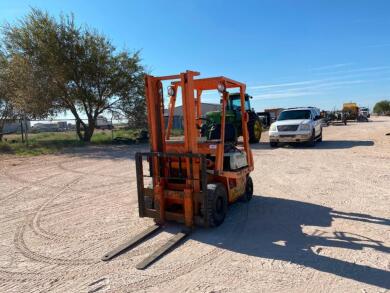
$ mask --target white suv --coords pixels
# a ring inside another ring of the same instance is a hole
[[[270,126],[269,133],[270,147],[276,147],[280,141],[281,142],[291,143],[296,142],[306,142],[313,146],[314,146],[316,141],[322,141],[322,129],[320,112],[318,108],[310,107],[303,107],[301,108],[292,108],[282,111],[276,121]]]

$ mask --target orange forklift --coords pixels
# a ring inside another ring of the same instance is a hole
[[[253,196],[253,183],[249,173],[254,170],[252,153],[250,148],[247,124],[249,117],[245,109],[246,85],[225,77],[194,78],[200,74],[191,70],[177,75],[156,77],[146,74],[145,82],[150,144],[150,152],[137,153],[135,157],[136,165],[139,216],[153,218],[156,224],[101,258],[107,260],[137,245],[161,228],[166,221],[174,221],[185,224],[187,228],[174,236],[165,244],[135,267],[144,269],[164,254],[188,234],[193,226],[215,227],[223,223],[227,212],[228,205],[240,199],[248,202]],[[221,118],[214,128],[220,132],[217,139],[202,138],[201,125],[207,122],[201,112],[201,95],[208,91],[218,91],[220,96]],[[229,90],[239,91],[241,103],[242,142],[238,142],[233,126],[226,122],[225,115],[229,100]],[[178,97],[182,99],[184,137],[171,137],[175,104]],[[167,122],[164,118],[165,112],[163,82],[169,82],[167,92],[169,99]],[[145,180],[148,176],[151,184],[145,187]],[[144,174],[145,167],[149,167],[149,174]]]

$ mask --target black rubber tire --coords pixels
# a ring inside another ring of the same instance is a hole
[[[244,202],[248,202],[252,199],[253,195],[253,182],[252,178],[248,175],[246,181],[245,193],[243,194],[242,199]]]
[[[228,204],[227,192],[225,186],[221,183],[212,183],[207,185],[207,210],[204,210],[204,207],[202,207],[202,213],[207,215],[208,223],[204,223],[209,227],[215,227],[221,225],[224,221],[227,212]]]
[[[307,144],[308,146],[313,147],[315,146],[316,141],[315,134],[315,130],[313,129],[311,137]]]
[[[322,132],[323,134],[322,130],[322,128],[319,136],[317,140],[317,142],[322,142]]]
[[[278,143],[276,142],[270,142],[270,147],[272,148],[276,148],[278,145]]]
[[[262,126],[261,122],[259,118],[255,119],[254,119],[248,122],[249,141],[251,143],[259,143],[259,142],[261,138]],[[261,132],[256,134],[256,129]],[[259,128],[260,130],[257,129]]]

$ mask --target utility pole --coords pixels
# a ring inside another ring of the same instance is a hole
[[[24,143],[24,132],[23,123],[22,119],[19,119],[20,125],[20,129],[21,133],[22,143]]]
[[[26,144],[28,147],[28,128],[26,115],[24,115],[24,119],[25,131],[25,136]]]
[[[113,130],[114,132],[113,121],[113,112],[111,112],[111,134],[112,142],[114,137]]]

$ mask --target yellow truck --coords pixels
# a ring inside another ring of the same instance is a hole
[[[343,106],[342,112],[346,115],[348,120],[357,120],[359,115],[359,108],[357,104],[358,103],[349,102],[351,103],[344,103]]]

